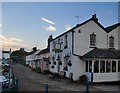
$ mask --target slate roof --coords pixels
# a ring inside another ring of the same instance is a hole
[[[30,55],[34,54],[37,50],[36,50],[29,52],[27,55],[27,56]]]
[[[99,23],[97,18],[95,18],[91,17],[91,18],[87,20],[80,24],[78,24],[69,30],[59,35],[53,39],[50,41],[52,41],[68,33],[73,31],[74,33],[74,29],[75,29],[83,25],[84,25],[90,21],[93,21],[105,31],[107,30]],[[96,15],[96,14],[95,13],[95,15]]]
[[[78,24],[69,30],[59,35],[51,40],[52,41],[68,33],[73,31],[74,33],[74,29],[78,28],[80,26],[84,25],[90,21],[93,21],[106,32],[108,33],[120,25],[120,23],[115,24],[111,26],[107,27],[106,28],[99,23],[97,18],[91,17],[93,18],[91,18],[80,24]],[[95,14],[91,16],[97,15]]]
[[[81,57],[84,58],[103,58],[116,59],[120,59],[120,50],[110,49],[104,49],[96,48],[90,51]]]
[[[119,26],[120,26],[120,23],[117,23],[111,26],[106,27],[106,31],[107,33],[111,32],[111,31]]]
[[[37,55],[48,53],[49,53],[49,49],[48,48],[44,48],[46,49],[41,50]]]

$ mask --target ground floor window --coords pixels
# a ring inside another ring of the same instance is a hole
[[[94,61],[94,73],[99,73],[99,61],[95,60],[97,61]]]
[[[86,72],[90,72],[94,71],[94,73],[105,73],[116,72],[116,71],[120,72],[120,59],[118,62],[114,60],[93,60],[95,61],[91,60],[85,60],[85,70]],[[92,68],[92,66],[93,66],[93,67]]]
[[[116,72],[116,61],[112,61],[112,72]]]
[[[106,61],[106,70],[107,74],[109,72],[111,72],[111,61]]]
[[[88,60],[86,60],[85,63],[85,69],[86,67],[85,71],[88,72]]]
[[[93,61],[89,60],[89,72],[92,72],[92,62]]]
[[[118,72],[120,72],[120,59],[118,62]]]
[[[100,62],[100,73],[105,73],[105,61],[103,60],[101,61]]]

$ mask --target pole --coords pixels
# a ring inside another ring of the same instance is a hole
[[[89,93],[89,83],[88,78],[87,76],[86,85],[86,93]]]
[[[93,84],[93,72],[91,72],[91,87]]]
[[[45,93],[48,93],[48,85],[49,84],[45,83]]]

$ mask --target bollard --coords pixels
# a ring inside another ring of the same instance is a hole
[[[86,93],[89,93],[89,82],[87,77],[86,84]]]
[[[48,93],[48,85],[49,84],[45,83],[45,89],[46,93]]]
[[[91,87],[93,84],[93,72],[91,72]]]
[[[16,78],[16,87],[15,85],[16,88],[16,92],[18,89],[18,78]]]

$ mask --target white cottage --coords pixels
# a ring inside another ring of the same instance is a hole
[[[30,51],[26,57],[26,65],[30,65],[28,66],[33,67],[35,58],[35,55],[34,55],[37,50],[37,48],[35,47],[33,47],[31,53]]]
[[[78,80],[80,76],[85,75],[88,77],[89,81],[91,81],[91,76],[93,73],[93,82],[102,82],[115,81],[119,81],[120,79],[118,76],[120,72],[120,32],[118,28],[120,27],[120,23],[107,27],[106,28],[101,25],[96,17],[96,14],[94,14],[91,18],[86,21],[82,23],[77,25],[68,31],[58,36],[51,40],[50,45],[50,52],[51,56],[50,63],[51,61],[50,67],[50,71],[54,73],[63,74],[64,72],[64,76],[70,78],[75,81]]]

